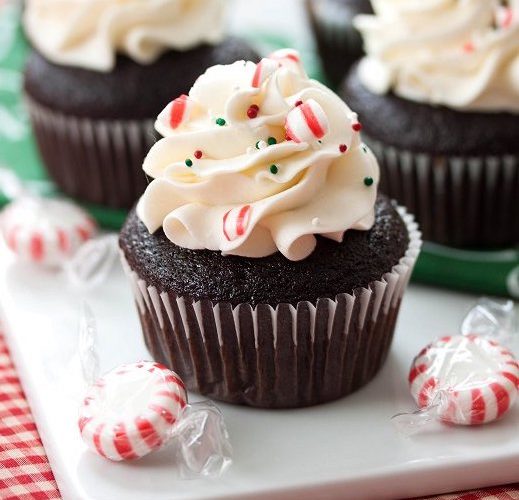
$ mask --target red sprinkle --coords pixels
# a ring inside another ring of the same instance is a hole
[[[287,133],[285,133],[285,137],[286,141],[290,141],[292,140],[291,136]]]
[[[254,110],[259,111],[260,108],[259,107],[257,104],[253,104],[249,107],[252,109],[256,109]]]
[[[296,100],[295,107],[301,106],[303,103],[303,101],[302,100],[298,100],[297,102]]]
[[[201,150],[196,150],[194,153],[194,157],[197,159],[200,159],[201,158],[203,154]]]
[[[359,132],[362,128],[362,127],[361,123],[355,123],[352,125],[352,129],[357,132]]]
[[[348,149],[346,144],[340,144],[339,147],[339,149],[341,153],[345,153],[347,150]]]
[[[249,107],[247,111],[247,115],[249,119],[253,119],[257,117],[259,108],[251,106],[252,107]]]

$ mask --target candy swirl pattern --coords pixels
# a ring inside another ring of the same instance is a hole
[[[210,67],[195,83],[188,96],[181,96],[168,105],[157,119],[156,128],[164,137],[151,149],[143,165],[146,174],[154,178],[138,204],[137,213],[151,233],[163,227],[166,236],[177,245],[191,249],[208,249],[238,256],[263,257],[279,251],[290,260],[300,260],[311,254],[315,247],[317,234],[339,242],[347,229],[369,230],[374,222],[374,208],[379,172],[375,157],[361,141],[359,134],[361,127],[356,116],[338,96],[321,84],[308,78],[295,51],[283,49],[257,63],[239,61],[231,65]]]
[[[361,62],[359,68],[361,80],[370,91],[381,94],[391,91],[400,96],[411,100],[465,110],[519,112],[519,1],[513,0],[504,3],[497,0],[392,0],[373,0],[376,16],[361,15],[354,22],[363,35],[367,56]]]

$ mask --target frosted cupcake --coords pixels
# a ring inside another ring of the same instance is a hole
[[[154,141],[153,122],[157,114],[173,96],[187,92],[201,72],[209,65],[232,62],[238,58],[255,58],[254,52],[242,41],[226,37],[224,31],[225,0],[48,0],[28,0],[24,19],[25,31],[34,48],[25,70],[25,91],[35,134],[41,157],[51,177],[64,192],[82,200],[120,208],[132,206],[147,184],[141,169],[142,160]]]
[[[295,51],[280,51],[257,63],[240,61],[231,65],[210,67],[195,83],[188,96],[172,101],[159,116],[155,127],[164,137],[153,146],[142,167],[153,180],[122,228],[120,242],[125,266],[132,282],[147,346],[157,360],[175,368],[192,391],[233,403],[272,408],[305,406],[332,400],[358,389],[374,377],[387,357],[402,296],[421,243],[412,219],[383,196],[377,196],[379,173],[374,155],[360,140],[357,117],[332,91],[307,77]]]
[[[516,133],[519,129],[519,7],[517,3],[473,0],[427,0],[416,2],[403,0],[391,2],[373,1],[376,16],[359,16],[355,23],[363,34],[368,55],[349,73],[342,95],[359,114],[364,128],[364,137],[379,159],[383,190],[403,203],[416,214],[426,239],[456,246],[499,246],[519,243],[519,144]]]

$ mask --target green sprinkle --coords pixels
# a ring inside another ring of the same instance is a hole
[[[364,180],[364,184],[369,187],[369,186],[373,185],[374,181],[372,177],[365,177]]]
[[[277,174],[279,170],[277,166],[274,164],[273,163],[270,167],[270,172],[273,174]]]
[[[256,149],[259,149],[259,145],[260,141],[257,141],[255,145]]]
[[[277,141],[275,137],[269,137],[267,140],[268,145],[273,145],[277,144]]]
[[[185,160],[185,163],[187,167],[192,167],[193,163],[191,159],[190,160],[189,158]]]
[[[226,121],[225,119],[220,117],[216,119],[216,124],[220,126],[222,126],[226,125]]]
[[[368,153],[368,149],[367,149],[366,145],[362,144],[362,148],[363,152],[367,154]]]

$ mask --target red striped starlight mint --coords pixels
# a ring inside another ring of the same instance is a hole
[[[445,398],[439,398],[438,417],[444,421],[464,425],[474,425],[487,423],[502,417],[515,403],[519,387],[519,363],[511,352],[496,341],[475,335],[442,337],[430,344],[421,351],[414,360],[409,375],[409,382],[412,395],[420,408],[426,408],[436,403],[438,394],[442,391]]]
[[[186,391],[183,383],[176,374],[164,366],[154,362],[141,362],[119,366],[107,374],[90,387],[80,408],[78,425],[84,442],[94,453],[114,461],[129,460],[141,457],[162,446],[169,438],[174,427],[187,403]]]
[[[82,244],[94,236],[97,230],[96,225],[87,212],[75,204],[67,200],[32,198],[20,198],[8,205],[1,215],[0,222],[0,229],[7,245],[20,259],[50,266],[59,266],[74,254]]]

